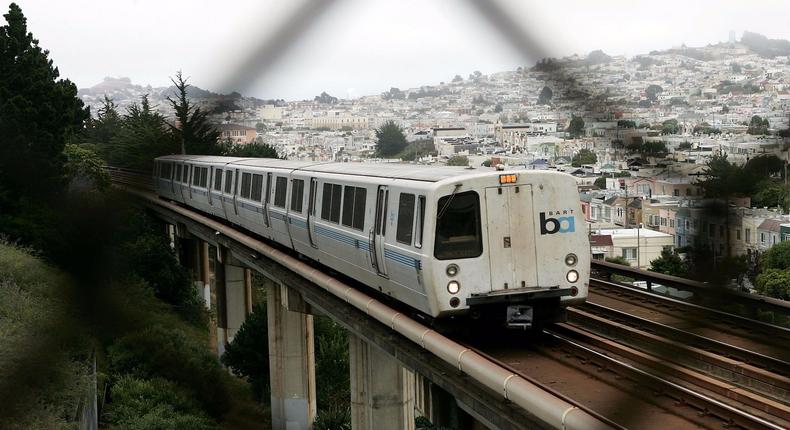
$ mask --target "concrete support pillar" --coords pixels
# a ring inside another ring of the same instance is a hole
[[[352,428],[356,430],[411,430],[415,429],[414,416],[415,375],[393,358],[356,336],[349,335],[351,384]]]
[[[206,307],[210,309],[210,297],[211,293],[210,288],[211,277],[209,251],[209,245],[207,242],[200,240],[195,241],[197,248],[197,259],[195,269],[198,275],[195,283],[196,289],[204,301]]]
[[[224,321],[227,335],[227,343],[231,342],[246,318],[247,313],[246,300],[247,292],[246,283],[245,268],[231,265],[225,265],[224,269],[225,275],[225,311],[226,317]]]
[[[272,428],[276,430],[308,430],[312,428],[316,413],[315,364],[313,329],[313,315],[288,310],[285,305],[288,301],[288,289],[274,282],[267,281],[267,305],[271,396]]]
[[[253,307],[252,282],[252,270],[248,268],[244,268],[244,284],[245,304],[246,314],[248,315],[252,313]]]

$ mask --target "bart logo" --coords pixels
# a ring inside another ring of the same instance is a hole
[[[564,233],[575,232],[575,222],[573,216],[566,216],[554,218],[555,217],[546,217],[546,212],[542,212],[539,214],[540,218],[540,225],[541,235],[560,233]]]

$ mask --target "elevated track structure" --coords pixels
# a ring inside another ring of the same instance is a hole
[[[692,292],[697,299],[740,303],[787,318],[790,308],[782,301],[714,289],[705,284],[595,261],[592,266],[604,279],[616,274],[647,282],[647,291],[602,279],[592,279],[588,305],[570,309],[568,322],[552,326],[536,337],[510,330],[481,336],[442,334],[423,321],[242,229],[156,196],[150,174],[108,167],[112,180],[165,223],[167,230],[182,251],[182,260],[196,275],[196,286],[203,291],[208,305],[217,310],[215,348],[220,355],[251,308],[250,271],[262,273],[267,281],[273,425],[277,428],[310,428],[315,417],[315,380],[313,358],[312,315],[327,315],[350,332],[352,423],[355,429],[413,429],[415,409],[439,427],[508,429],[537,428],[583,429],[636,428],[788,428],[790,421],[787,344],[789,330],[771,324],[655,294],[652,286],[658,284]]]

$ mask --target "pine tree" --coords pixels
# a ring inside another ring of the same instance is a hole
[[[208,112],[194,105],[187,95],[188,84],[181,71],[177,71],[175,78],[170,78],[176,89],[175,98],[168,96],[167,99],[175,111],[176,119],[176,124],[169,124],[173,134],[180,143],[182,154],[217,155],[222,151],[218,143],[219,133],[208,121]]]
[[[89,115],[89,111],[78,97],[76,86],[68,80],[59,79],[59,71],[48,57],[48,51],[42,49],[27,28],[26,19],[18,5],[12,3],[5,17],[7,24],[0,28],[0,137],[0,187],[11,197],[39,197],[53,195],[62,190],[65,183],[64,174],[64,146],[83,126]]]
[[[135,103],[128,107],[127,112],[122,118],[120,127],[103,153],[104,157],[111,165],[149,171],[152,169],[154,157],[179,153],[179,142],[169,131],[165,119],[155,108],[151,106],[147,95],[143,95],[139,104]]]
[[[101,106],[97,112],[97,117],[88,121],[86,129],[86,135],[88,143],[93,143],[99,146],[109,144],[113,137],[118,131],[121,125],[121,115],[118,113],[117,106],[112,99],[105,95]]]
[[[395,156],[404,150],[408,144],[401,128],[393,121],[388,121],[378,129],[375,132],[377,140],[377,151],[378,155],[385,157]]]

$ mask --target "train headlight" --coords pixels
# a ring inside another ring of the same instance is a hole
[[[447,289],[450,294],[457,294],[460,290],[460,285],[457,281],[453,280],[454,281],[450,281],[447,285]]]
[[[567,266],[575,266],[578,261],[578,257],[575,254],[571,253],[565,257],[565,262]]]
[[[452,277],[454,277],[459,272],[459,268],[456,264],[451,264],[447,266],[446,271],[447,276]]]
[[[578,281],[579,280],[579,276],[578,272],[574,270],[567,271],[566,278],[569,283],[574,283]]]

